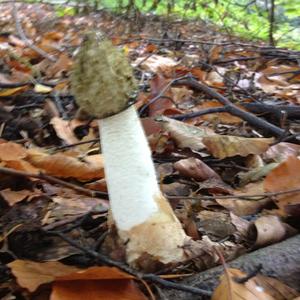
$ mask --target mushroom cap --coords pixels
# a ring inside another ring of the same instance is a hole
[[[71,80],[72,90],[76,98],[77,104],[86,112],[99,118],[103,118],[111,116],[120,112],[127,108],[130,104],[130,99],[137,87],[136,82],[133,75],[133,71],[125,55],[120,50],[113,46],[109,40],[104,39],[100,40],[95,33],[88,33],[76,57],[71,76]]]

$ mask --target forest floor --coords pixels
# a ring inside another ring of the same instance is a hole
[[[151,15],[114,15],[105,11],[83,15],[58,17],[51,6],[22,4],[0,4],[0,217],[0,299],[9,299],[199,299],[299,299],[300,244],[300,172],[300,52],[268,46],[260,42],[242,40],[202,21],[190,21]],[[189,260],[177,266],[166,266],[157,273],[151,267],[142,275],[121,262],[122,254],[117,247],[109,257],[105,250],[109,229],[107,218],[109,199],[105,180],[103,161],[100,151],[97,120],[79,109],[72,93],[70,75],[76,53],[87,30],[100,31],[125,53],[133,66],[139,89],[135,105],[138,111],[150,145],[161,188],[173,207],[187,234],[202,247],[190,249]],[[235,261],[234,268],[224,262]],[[220,273],[226,274],[219,280]]]

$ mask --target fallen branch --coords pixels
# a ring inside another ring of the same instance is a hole
[[[18,17],[18,13],[17,9],[16,4],[15,2],[12,2],[13,10],[12,9],[13,16],[15,20],[15,24],[17,32],[20,37],[28,47],[39,54],[43,57],[53,62],[56,62],[56,60],[53,56],[48,54],[48,53],[34,45],[27,37],[24,32]]]
[[[127,265],[119,261],[115,261],[104,255],[98,252],[91,250],[80,245],[76,242],[60,232],[56,231],[51,231],[43,230],[46,234],[60,237],[62,239],[69,244],[76,248],[80,250],[85,254],[90,257],[97,260],[99,264],[100,263],[107,265],[116,267],[125,272],[133,276],[138,280],[146,280],[155,283],[159,284],[166,288],[184,291],[190,293],[197,295],[211,296],[211,292],[205,289],[201,289],[196,287],[191,287],[191,286],[166,280],[157,275],[150,273],[144,274],[133,269]]]
[[[204,92],[208,95],[219,101],[222,105],[223,104],[226,111],[227,112],[240,118],[246,121],[255,128],[260,129],[264,131],[269,134],[277,136],[283,136],[286,132],[282,129],[254,115],[239,108],[222,95],[217,92],[203,83],[199,82],[192,78],[188,79],[178,80],[173,84],[180,85],[186,85],[191,87],[197,90],[200,90]]]
[[[282,242],[263,248],[242,256],[226,264],[230,267],[240,269],[248,274],[252,274],[257,270],[257,266],[261,264],[262,266],[261,272],[263,275],[275,277],[279,280],[285,283],[291,287],[299,290],[300,274],[300,235],[298,235]],[[192,276],[182,281],[183,283],[192,287],[203,288],[214,290],[219,283],[219,277],[224,271],[223,266],[219,266]],[[183,292],[173,291],[165,291],[167,299],[183,300],[188,299],[192,300],[195,299],[200,300],[205,298],[199,297],[194,298],[190,295]]]

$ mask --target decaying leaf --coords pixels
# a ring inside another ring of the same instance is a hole
[[[222,135],[213,135],[202,138],[204,144],[208,150],[213,156],[221,159],[238,155],[242,156],[246,156],[250,154],[260,154],[266,151],[269,147],[269,145],[275,140],[272,138],[247,138],[234,136]]]
[[[270,172],[265,179],[264,183],[265,191],[268,192],[277,192],[286,191],[294,189],[299,189],[300,185],[300,171],[299,173],[300,165],[300,160],[295,157],[291,156],[277,167]],[[276,196],[275,204],[276,204],[284,214],[291,215],[298,215],[299,217],[300,211],[299,207],[300,205],[300,192],[290,193]]]
[[[271,215],[265,215],[267,216],[262,216],[256,220],[251,224],[249,229],[252,236],[255,240],[255,246],[260,247],[275,243],[285,239],[287,237],[297,232],[287,224],[282,222],[279,217]]]
[[[27,154],[25,148],[18,144],[13,142],[4,142],[0,143],[0,160],[5,161],[12,161],[25,158]]]
[[[238,199],[233,197],[234,198],[220,199],[216,198],[216,202],[220,205],[226,208],[238,216],[243,216],[255,214],[257,213],[269,203],[272,201],[268,199],[262,199],[259,197],[256,199],[251,198],[251,200],[242,199]],[[251,183],[242,188],[235,190],[234,194],[239,195],[244,195],[263,194],[264,192],[263,182],[258,183]]]
[[[240,185],[243,186],[247,184],[248,183],[258,181],[260,180],[273,170],[275,168],[280,164],[278,163],[271,163],[264,166],[258,167],[251,170],[247,172],[240,172],[238,175],[238,176],[240,180]]]
[[[28,153],[27,159],[32,165],[39,169],[44,170],[47,174],[55,176],[68,178],[69,177],[76,178],[80,180],[87,180],[100,178],[104,178],[104,171],[103,160],[100,154],[95,155],[94,159],[89,158],[87,162],[83,162],[76,158],[59,153],[53,155],[49,155],[45,153],[32,149],[33,150],[28,150],[27,155]]]
[[[241,278],[246,276],[246,274],[237,269],[230,268],[226,270],[225,274],[221,275],[221,281],[219,285],[214,292],[211,300],[275,300],[279,299],[284,300],[291,300],[298,296],[297,290],[296,291],[277,280],[276,279],[260,275],[258,275],[248,280],[242,284],[236,282],[234,278]]]
[[[161,68],[168,67],[173,67],[177,65],[179,63],[174,60],[174,59],[167,57],[166,57],[159,55],[152,55],[152,56],[146,59],[143,57],[138,58],[134,63],[134,65],[139,65],[145,70],[154,72],[158,72]]]
[[[300,145],[285,142],[281,142],[281,143],[271,146],[263,155],[264,158],[268,160],[273,160],[277,162],[281,162],[285,160],[290,156],[298,156],[300,153]]]
[[[63,265],[62,263],[58,262],[50,262],[40,263],[31,261],[21,260],[16,260],[8,264],[13,274],[16,278],[19,285],[24,288],[28,289],[31,292],[35,291],[40,285],[54,281],[56,277],[65,275],[81,270],[75,267]]]
[[[191,157],[192,158],[184,159],[180,160],[175,163],[174,164],[174,168],[182,175],[188,177],[190,177],[198,181],[203,181],[208,179],[213,178],[217,179],[221,181],[221,179],[219,175],[207,165],[205,163],[198,159]]]
[[[169,118],[165,117],[161,117],[160,119],[163,129],[169,132],[172,138],[176,141],[177,145],[181,148],[189,148],[193,150],[200,150],[205,148],[203,142],[203,138],[209,135],[213,135],[214,133],[212,130],[206,127],[195,126],[189,125],[179,121],[173,120]]]

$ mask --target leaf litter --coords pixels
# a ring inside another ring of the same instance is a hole
[[[109,207],[102,156],[99,152],[97,121],[79,109],[71,92],[69,78],[75,53],[80,45],[86,29],[100,30],[112,38],[114,45],[124,50],[135,69],[140,86],[137,107],[151,147],[161,186],[186,231],[195,240],[195,247],[186,250],[191,256],[189,263],[174,268],[172,273],[179,276],[208,269],[222,262],[221,258],[231,260],[252,249],[278,242],[296,234],[300,227],[295,218],[299,216],[299,130],[300,108],[299,79],[298,52],[272,48],[266,53],[263,46],[245,43],[234,37],[230,40],[205,23],[207,33],[200,32],[192,23],[171,22],[167,34],[173,36],[180,32],[186,41],[164,40],[163,19],[148,17],[143,25],[126,18],[115,18],[107,12],[92,15],[57,18],[51,6],[22,4],[18,8],[18,17],[28,37],[47,57],[28,46],[17,33],[11,18],[12,6],[1,3],[0,19],[4,20],[0,42],[0,137],[1,253],[7,256],[1,263],[1,269],[5,270],[4,282],[11,282],[10,270],[22,290],[17,291],[25,298],[34,299],[36,288],[46,291],[52,285],[52,291],[46,299],[83,299],[89,291],[92,299],[146,299],[146,294],[153,298],[154,287],[136,277],[110,267],[95,267],[98,263],[88,253],[93,250],[100,251],[107,234],[108,211]],[[211,298],[213,299],[292,299],[297,297],[297,292],[272,278],[254,277],[242,284],[234,281],[233,276],[244,276],[239,270],[225,269],[225,276]],[[0,285],[1,296],[14,297],[16,290],[14,284]],[[217,97],[193,87],[193,80],[203,83],[218,93]],[[221,95],[241,111],[238,115],[233,113],[230,105],[218,102]],[[122,246],[115,245],[115,257],[122,257]],[[246,114],[256,117],[251,124],[247,122]],[[248,161],[253,155],[259,161],[259,165]],[[255,60],[238,60],[255,56]],[[268,123],[255,123],[260,118]],[[203,44],[207,43],[208,51],[204,51]],[[283,135],[273,134],[278,129]]]

